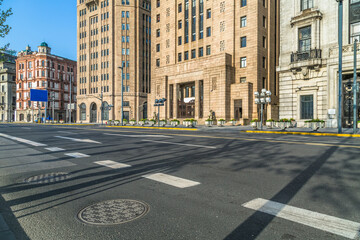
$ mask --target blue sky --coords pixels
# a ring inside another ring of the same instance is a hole
[[[41,42],[46,41],[52,49],[53,54],[74,60],[76,60],[76,46],[77,42],[76,33],[77,29],[76,14],[76,4],[77,0],[5,0],[0,8],[5,9],[11,7],[13,11],[13,15],[9,17],[6,23],[9,24],[12,28],[9,34],[4,39],[0,38],[0,47],[10,42],[10,49],[18,51],[24,50],[27,45],[31,46],[32,50],[37,50],[37,46],[39,46]]]

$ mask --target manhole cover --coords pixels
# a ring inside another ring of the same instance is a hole
[[[149,206],[145,203],[134,200],[121,199],[117,200],[111,200],[98,203],[85,208],[79,212],[78,216],[80,220],[84,222],[89,224],[100,225],[111,225],[125,223],[134,220],[143,216],[149,211]]]
[[[59,173],[49,173],[31,177],[24,180],[25,183],[40,184],[48,183],[52,183],[66,180],[66,179],[70,178],[70,175],[67,173],[61,172],[57,172]]]

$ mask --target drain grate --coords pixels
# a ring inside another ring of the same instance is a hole
[[[77,217],[82,221],[88,224],[99,225],[112,225],[125,223],[137,219],[146,215],[149,210],[149,207],[146,203],[135,200],[121,199],[116,200],[111,200],[98,203],[87,207],[80,211]]]
[[[70,178],[70,175],[67,173],[61,172],[57,172],[59,173],[49,173],[35,176],[28,178],[24,180],[25,183],[36,184],[41,184],[58,182],[63,181]]]

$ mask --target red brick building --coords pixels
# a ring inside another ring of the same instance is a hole
[[[66,121],[68,117],[67,105],[70,99],[70,83],[71,85],[71,102],[76,104],[76,75],[77,65],[75,61],[74,61],[51,54],[51,48],[44,42],[38,47],[38,51],[32,51],[29,45],[25,50],[18,53],[18,57],[16,61],[16,121],[22,121],[31,122],[45,116],[45,102],[30,102],[30,89],[48,90],[48,94],[47,115],[57,121],[63,120]],[[76,114],[74,110],[72,112],[72,119],[74,122]],[[53,114],[53,107],[54,109],[54,117]]]

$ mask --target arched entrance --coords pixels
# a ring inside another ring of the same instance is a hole
[[[80,119],[81,121],[85,121],[86,119],[86,107],[85,103],[82,103],[80,106]]]
[[[28,114],[27,117],[27,122],[31,122],[31,114]]]
[[[147,103],[146,101],[143,105],[143,119],[147,119]]]
[[[20,117],[20,121],[24,121],[24,114],[20,114],[19,119]]]
[[[97,121],[97,107],[96,103],[92,103],[90,107],[90,122],[92,123],[96,123]]]
[[[103,114],[103,118],[101,119],[105,120],[109,120],[109,104],[107,102],[103,102],[103,112],[102,110]]]

